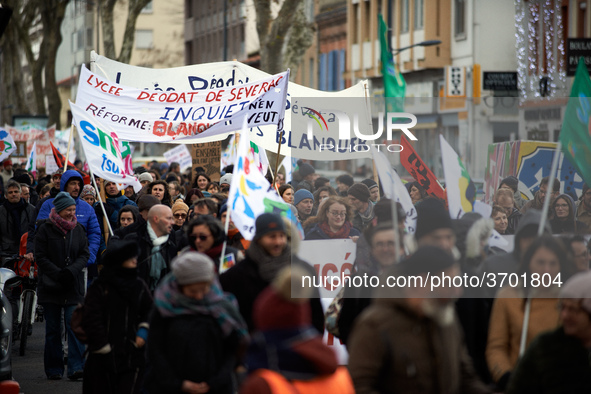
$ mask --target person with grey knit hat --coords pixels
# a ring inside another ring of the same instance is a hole
[[[355,228],[362,232],[367,228],[374,218],[374,205],[369,198],[371,194],[369,189],[364,183],[354,183],[347,191],[349,203],[353,206],[355,213],[352,223]]]
[[[249,339],[246,323],[240,314],[236,300],[231,294],[222,291],[216,278],[214,261],[206,255],[198,252],[188,251],[177,256],[172,262],[172,272],[165,277],[156,289],[154,296],[154,308],[150,321],[147,355],[151,368],[146,375],[144,390],[148,393],[232,393],[236,392],[233,376],[239,353],[245,349]]]
[[[68,340],[67,375],[72,381],[82,378],[84,363],[84,346],[77,339],[70,326],[70,320],[76,305],[83,302],[85,285],[83,270],[89,261],[90,255],[85,229],[76,219],[77,202],[68,192],[62,191],[51,201],[52,208],[47,219],[39,223],[34,243],[35,257],[39,270],[38,303],[43,306],[46,326],[44,357],[44,367],[47,378],[51,380],[60,380],[64,373],[64,356],[62,342],[62,316],[64,317]],[[87,205],[86,201],[81,203]]]
[[[589,360],[591,345],[591,271],[574,275],[562,285],[559,303],[561,326],[555,330],[540,335],[530,345],[514,371],[506,393],[591,393],[591,364]]]

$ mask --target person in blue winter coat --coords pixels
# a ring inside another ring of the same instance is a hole
[[[76,215],[77,223],[81,224],[86,231],[90,256],[87,263],[87,266],[94,264],[96,260],[96,256],[99,248],[101,234],[100,227],[94,209],[87,203],[79,197],[83,187],[83,177],[76,171],[72,170],[68,170],[61,176],[60,191],[68,192],[72,198],[76,201]],[[42,205],[36,220],[36,224],[41,220],[48,219],[53,205],[53,198],[48,198]],[[31,232],[29,232],[29,241],[34,242],[31,238]]]

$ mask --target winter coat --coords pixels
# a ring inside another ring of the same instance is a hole
[[[533,341],[516,368],[508,387],[507,394],[551,394],[574,393],[591,393],[591,363],[589,359],[589,352],[577,338],[565,334],[563,328],[561,327],[553,331],[540,335]]]
[[[321,229],[318,223],[316,223],[306,231],[305,240],[316,240],[333,239],[337,238],[332,238]],[[355,227],[351,227],[350,231],[346,236],[341,239],[343,239],[354,236],[359,236],[362,234]]]
[[[38,266],[39,274],[38,299],[39,304],[75,305],[83,302],[86,286],[82,270],[86,267],[89,257],[88,243],[83,225],[78,224],[70,231],[66,235],[54,224],[48,219],[39,225],[35,242],[35,259]],[[58,280],[61,270],[67,270],[72,276],[72,282],[67,286],[61,285]],[[71,262],[65,262],[68,255]],[[70,249],[69,254],[67,252],[68,244]]]
[[[519,357],[519,350],[525,310],[525,294],[522,288],[516,288],[508,286],[500,290],[498,296],[493,305],[490,321],[486,355],[489,368],[494,381],[499,382],[504,375],[511,372],[516,365]],[[546,298],[536,297],[531,299],[531,307],[526,342],[526,347],[538,335],[546,331],[555,329],[559,324],[559,312],[557,308],[558,298]]]
[[[142,226],[138,227],[136,231],[125,236],[125,240],[130,239],[136,241],[140,252],[138,256],[138,276],[142,279],[152,288],[150,285],[152,280],[150,277],[151,257],[153,245],[147,230],[148,222],[144,222]],[[175,237],[175,232],[171,231],[168,240],[162,245],[160,250],[166,264],[166,268],[163,269],[160,276],[162,279],[168,272],[169,274],[171,268],[170,264],[172,260],[177,254],[177,249]]]
[[[220,275],[220,283],[224,291],[232,293],[236,298],[239,305],[239,309],[250,331],[254,330],[252,315],[254,303],[258,296],[270,283],[264,280],[259,273],[257,264],[252,258],[247,251],[245,258],[227,271]],[[312,323],[319,332],[324,332],[324,315],[318,294],[316,297],[311,297],[310,302],[312,314]],[[292,258],[292,264],[298,264],[311,273],[309,275],[315,275],[314,269],[305,262],[288,253]]]
[[[141,386],[141,380],[145,362],[144,348],[137,348],[135,344],[136,336],[140,327],[149,328],[148,321],[153,302],[149,290],[144,281],[138,278],[128,290],[123,291],[102,275],[93,282],[89,289],[84,302],[84,312],[82,318],[82,325],[88,337],[88,346],[89,354],[85,369],[83,393],[138,393]],[[99,354],[95,352],[107,345],[111,346],[111,351],[106,354]]]
[[[461,327],[456,319],[448,326],[441,326],[430,318],[420,317],[408,307],[404,298],[385,298],[374,300],[357,320],[349,339],[349,369],[357,394],[374,393],[485,393],[490,391],[478,380],[463,342]]]
[[[522,214],[517,208],[513,207],[511,214],[507,217],[508,223],[507,230],[506,228],[505,234],[515,234],[516,229],[518,228],[519,222],[521,220]]]
[[[85,228],[88,241],[88,246],[90,257],[88,260],[88,265],[94,264],[96,260],[96,256],[99,249],[100,243],[101,231],[94,209],[87,203],[78,197],[75,198],[76,204],[76,215],[78,223],[82,225]],[[52,208],[54,207],[53,202],[53,198],[48,198],[43,204],[36,219],[37,222],[48,218]],[[77,171],[69,170],[63,173],[60,183],[60,190],[65,191],[66,184],[71,178],[76,177],[80,178],[82,181],[82,177]],[[32,234],[29,231],[29,241],[31,241]]]
[[[14,217],[8,207],[10,205],[7,200],[0,207],[0,248],[3,253],[18,254],[21,236],[28,231],[29,225],[35,221],[35,207],[21,199],[21,203],[23,203],[22,209],[20,215],[20,233],[15,229]]]
[[[235,331],[230,337],[224,337],[222,330],[214,317],[205,315],[179,315],[172,317],[163,317],[158,310],[154,309],[151,316],[147,350],[150,368],[146,375],[146,380],[144,388],[150,394],[160,393],[164,394],[181,393],[181,387],[183,380],[189,380],[196,383],[205,382],[210,386],[210,394],[233,394],[232,374],[236,361],[235,355],[239,345],[239,339]]]

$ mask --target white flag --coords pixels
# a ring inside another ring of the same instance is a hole
[[[34,142],[31,152],[27,161],[26,168],[27,171],[34,174],[36,171],[36,157],[37,159],[36,150],[36,142]]]
[[[442,161],[450,216],[454,219],[458,219],[462,217],[464,213],[473,211],[473,207],[475,198],[475,187],[471,180],[470,176],[460,158],[444,137],[440,133],[440,138]]]
[[[2,161],[9,157],[11,153],[16,150],[16,145],[12,137],[8,131],[3,128],[0,128],[0,161]]]
[[[371,147],[373,158],[383,190],[384,195],[388,198],[400,203],[406,213],[405,226],[408,233],[414,233],[416,228],[417,213],[407,190],[396,171],[393,170],[388,160],[383,152],[379,152],[375,147]]]

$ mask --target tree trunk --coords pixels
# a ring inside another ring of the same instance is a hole
[[[101,21],[103,36],[103,44],[104,56],[110,59],[116,59],[116,54],[114,40],[114,31],[113,10],[116,4],[116,0],[102,0],[101,5]]]
[[[151,0],[129,0],[128,9],[128,15],[125,28],[122,47],[117,61],[124,63],[130,63],[131,57],[133,51],[135,35],[135,27],[137,19],[142,10]]]
[[[57,129],[61,129],[61,109],[62,105],[56,81],[56,61],[58,49],[62,41],[61,28],[61,24],[65,16],[65,11],[69,0],[54,0],[47,3],[47,7],[42,14],[44,36],[42,46],[46,48],[45,53],[46,64],[45,65],[45,94],[47,98],[49,119],[48,120],[48,125],[55,124]]]
[[[285,0],[276,18],[272,21],[270,5],[271,0],[255,0],[255,6],[257,17],[257,32],[259,37],[261,62],[261,69],[271,74],[275,74],[286,70],[288,64],[295,68],[306,50],[312,42],[311,27],[306,23],[302,0]]]

